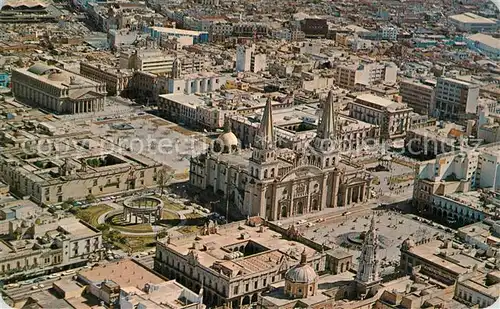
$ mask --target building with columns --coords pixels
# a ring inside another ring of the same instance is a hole
[[[96,112],[104,110],[104,106],[106,93],[106,83],[96,82],[76,74],[57,67],[47,65],[43,63],[37,63],[28,68],[16,69],[12,71],[12,91],[16,99],[29,105],[38,107],[52,111],[59,114],[71,114],[92,112]]]
[[[322,116],[315,138],[302,149],[293,150],[276,146],[273,126],[271,100],[268,100],[262,116],[260,128],[251,149],[240,149],[238,140],[227,125],[226,130],[215,142],[214,147],[206,153],[191,159],[190,174],[191,185],[223,195],[244,215],[259,215],[270,220],[276,220],[318,211],[327,208],[345,207],[364,202],[370,198],[371,175],[361,167],[342,159],[338,146],[338,117],[333,107],[333,92],[330,92],[323,109]]]
[[[261,218],[250,218],[245,222],[236,222],[219,226],[211,222],[203,228],[200,234],[194,233],[165,239],[157,242],[154,263],[154,270],[180,283],[196,293],[203,293],[203,300],[208,308],[216,308],[223,305],[227,308],[241,308],[257,302],[259,295],[286,278],[292,282],[294,293],[298,293],[301,286],[315,286],[317,278],[315,272],[325,272],[326,254],[302,243],[292,236],[299,232],[293,226],[286,231],[286,237],[276,237],[279,233],[264,225]],[[304,271],[307,276],[304,283]]]

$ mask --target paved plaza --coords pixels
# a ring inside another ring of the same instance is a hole
[[[362,212],[342,215],[320,223],[315,223],[313,226],[307,227],[307,223],[298,224],[304,236],[318,243],[322,243],[330,247],[343,247],[354,255],[354,264],[358,263],[357,259],[360,255],[361,243],[360,234],[368,229],[370,224],[372,214],[376,215],[376,228],[380,245],[379,256],[383,268],[388,269],[398,263],[400,255],[400,246],[406,238],[412,237],[416,242],[424,237],[429,237],[440,234],[447,237],[453,236],[442,227],[436,224],[433,225],[415,220],[412,215],[403,215],[394,211],[366,211]]]
[[[93,122],[91,125],[91,131],[96,134],[100,135],[120,148],[126,149],[143,155],[172,168],[178,173],[187,173],[189,168],[189,157],[205,152],[208,146],[206,138],[201,134],[189,132],[180,127],[165,120],[148,114],[140,115],[129,114],[123,117]]]

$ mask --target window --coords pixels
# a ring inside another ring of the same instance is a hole
[[[99,185],[98,184],[98,180],[96,179],[94,179],[93,184],[95,186]]]
[[[267,283],[267,279],[263,279],[263,286],[266,287]]]
[[[254,289],[257,289],[258,287],[258,281],[255,281],[254,284]]]
[[[144,177],[144,171],[140,171],[140,177]]]
[[[248,292],[249,290],[249,286],[248,282],[245,286],[245,291]]]
[[[239,291],[238,286],[235,286],[234,289],[234,293],[232,294],[237,295]]]

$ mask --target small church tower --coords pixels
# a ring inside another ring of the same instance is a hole
[[[182,64],[180,59],[178,58],[176,58],[173,63],[172,67],[172,71],[171,76],[172,74],[172,79],[177,79],[181,78],[182,74]]]
[[[375,228],[375,216],[372,216],[370,227],[365,235],[362,247],[359,266],[355,279],[357,288],[358,295],[364,295],[366,296],[375,292],[375,289],[380,281],[379,267],[379,263],[377,251],[379,247],[377,235]]]

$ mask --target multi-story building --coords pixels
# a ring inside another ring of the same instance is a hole
[[[358,63],[338,65],[335,69],[335,80],[337,85],[343,88],[352,90],[381,83],[390,84],[396,84],[397,71],[398,69],[395,63],[373,62],[371,63]]]
[[[401,247],[400,268],[404,273],[409,274],[415,271],[446,284],[452,285],[456,281],[460,281],[469,277],[473,271],[472,266],[476,264],[475,268],[484,267],[485,262],[476,258],[469,253],[462,250],[450,240],[441,240],[430,237],[426,237],[418,241],[409,238],[402,243]]]
[[[393,26],[384,26],[378,31],[380,32],[380,36],[382,40],[396,41],[398,37],[399,31],[399,30],[397,27]]]
[[[460,31],[471,33],[482,32],[495,32],[498,28],[498,24],[496,20],[491,19],[487,18],[471,13],[463,13],[465,14],[454,15],[449,17],[449,21]]]
[[[500,271],[496,270],[497,271],[485,272],[475,272],[475,274],[469,278],[458,281],[455,291],[455,298],[461,302],[466,304],[470,307],[476,306],[480,308],[492,308],[500,296]]]
[[[85,62],[80,62],[80,74],[85,77],[98,82],[105,83],[108,95],[119,95],[128,88],[131,79],[133,75],[133,71],[126,69],[126,70],[111,68],[113,67],[106,67],[99,64],[95,65]]]
[[[404,103],[408,104],[409,107],[413,108],[413,111],[425,115],[432,115],[434,107],[435,99],[435,90],[436,82],[428,80],[424,81],[419,81],[406,79],[399,82],[400,88],[400,94],[402,97]]]
[[[410,126],[410,113],[413,111],[407,105],[389,100],[385,98],[369,94],[362,94],[357,96],[355,101],[349,104],[349,113],[350,117],[372,124],[376,125],[380,127],[380,136],[384,139],[391,139],[404,138]]]
[[[190,45],[194,44],[207,43],[209,40],[209,33],[205,31],[196,31],[179,29],[175,28],[157,27],[150,27],[150,33],[151,37],[155,39],[159,39],[163,36],[168,36],[180,38],[188,38],[193,41]]]
[[[202,57],[188,56],[178,57],[161,51],[153,50],[137,50],[128,52],[125,51],[120,53],[120,69],[131,69],[155,74],[166,73],[171,73],[173,68],[174,61],[178,58],[181,58],[182,68],[184,72],[193,72],[202,71],[206,64],[206,60]]]
[[[259,294],[267,289],[269,285],[282,281],[286,273],[303,259],[308,263],[313,270],[320,272],[324,271],[326,255],[296,241],[273,236],[277,233],[264,226],[257,227],[236,222],[221,227],[211,222],[203,228],[201,235],[197,236],[193,234],[183,237],[176,238],[170,237],[165,241],[157,242],[156,254],[154,262],[154,269],[158,272],[181,283],[196,293],[202,288],[204,292],[204,303],[209,307],[213,308],[224,304],[230,308],[237,308],[257,302]],[[250,218],[250,222],[256,218]]]
[[[90,260],[97,260],[101,257],[102,251],[102,233],[98,230],[84,222],[73,218],[67,218],[44,224],[37,224],[33,221],[27,220],[12,220],[10,232],[11,236],[19,235],[23,235],[23,239],[19,240],[6,241],[2,240],[0,243],[1,250],[0,259],[0,275],[4,278],[13,275],[18,272],[23,272],[26,274],[43,271],[49,272],[54,269],[61,269],[76,266],[84,265]],[[51,237],[47,236],[49,233]]]
[[[203,298],[203,293],[198,294],[191,291],[184,286],[174,280],[167,281],[166,278],[154,272],[135,261],[130,259],[125,259],[118,262],[110,263],[107,265],[97,265],[89,269],[80,271],[77,275],[79,283],[83,283],[87,292],[94,297],[101,301],[108,307],[132,308],[139,306],[144,309],[206,309],[205,305],[202,304]],[[69,286],[74,282],[69,282]]]
[[[338,144],[339,123],[334,116],[333,95],[331,91],[323,109],[323,116],[317,130],[316,136],[307,147],[295,151],[288,149],[277,149],[272,114],[271,100],[269,99],[262,115],[260,129],[252,149],[239,149],[238,139],[227,124],[225,133],[219,137],[211,151],[191,159],[190,183],[199,188],[221,193],[237,207],[241,213],[248,215],[258,215],[274,220],[315,212],[328,208],[344,207],[365,201],[370,197],[371,177],[363,168],[340,159]]]
[[[500,39],[493,37],[493,36],[480,33],[475,34],[466,37],[465,40],[469,48],[470,49],[476,51],[489,57],[493,59],[500,59]]]
[[[437,83],[435,97],[435,112],[434,116],[444,120],[448,120],[464,124],[466,120],[474,118],[476,114],[478,105],[478,100],[480,85],[474,83],[459,79],[444,77],[439,77]]]
[[[407,151],[413,155],[422,158],[432,158],[440,154],[457,150],[467,141],[467,137],[466,133],[461,126],[451,123],[445,123],[437,125],[425,126],[408,129],[405,139],[405,144]]]
[[[104,107],[106,91],[106,86],[104,83],[96,82],[62,69],[41,63],[38,63],[28,68],[12,70],[12,90],[16,98],[22,102],[55,112],[63,114],[66,113],[70,114],[103,111]]]
[[[204,128],[208,130],[213,130],[221,128],[224,123],[224,117],[229,111],[221,109],[208,103],[212,101],[210,97],[193,94],[177,94],[169,94],[159,95],[158,109],[161,116],[180,124],[195,127]]]
[[[236,72],[246,72],[248,71],[256,73],[265,70],[267,66],[266,63],[266,54],[262,53],[257,53],[255,45],[248,46],[246,45],[238,45],[236,52]]]
[[[70,140],[55,136],[41,137],[33,136],[25,140],[23,144],[3,152],[3,156],[0,160],[0,176],[5,183],[9,184],[12,191],[22,196],[31,196],[32,200],[44,204],[60,203],[71,199],[85,199],[90,195],[96,196],[155,186],[156,182],[156,173],[162,168],[160,164],[139,154],[135,154],[120,148],[121,154],[113,150],[115,146],[107,141],[97,138],[92,138],[85,134]],[[10,144],[9,140],[15,140],[15,136],[11,138],[3,133],[3,143]],[[29,156],[26,152],[29,147]]]
[[[162,76],[158,77],[157,84],[156,86],[158,94],[184,94],[188,95],[198,93],[209,93],[220,89],[224,85],[226,84],[227,77],[213,72],[205,72],[185,74],[183,73],[181,60],[177,58],[173,65],[171,76]]]
[[[269,32],[269,27],[268,25],[264,23],[252,22],[241,22],[233,24],[233,36],[238,37],[267,37],[267,36]]]

